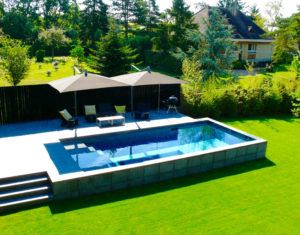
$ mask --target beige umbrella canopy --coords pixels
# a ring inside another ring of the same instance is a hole
[[[109,78],[95,74],[85,73],[86,74],[81,74],[65,78],[52,81],[48,83],[51,86],[57,90],[61,93],[70,92],[74,92],[75,112],[75,116],[77,116],[77,101],[76,92],[78,91],[94,89],[107,88],[118,87],[122,87],[129,86],[128,84],[113,80]]]
[[[116,81],[106,77],[94,74],[90,74],[84,75],[86,74],[81,74],[65,78],[52,81],[48,83],[51,86],[57,90],[61,93],[79,91],[84,90],[97,89],[104,88],[119,87],[128,86],[128,85],[122,82]]]
[[[128,84],[128,85],[133,86],[155,85],[174,84],[188,84],[188,82],[175,78],[162,74],[156,72],[146,71],[143,71],[139,72],[127,74],[116,76],[111,78],[112,80],[117,81]]]
[[[109,79],[120,82],[125,83],[130,86],[131,86],[131,111],[133,111],[133,87],[136,86],[157,85],[159,86],[158,101],[158,109],[159,111],[160,99],[160,85],[175,84],[188,84],[188,82],[175,78],[155,72],[147,71],[142,71],[140,72],[133,73],[122,75],[116,76]]]

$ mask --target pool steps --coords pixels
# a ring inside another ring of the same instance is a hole
[[[50,181],[46,172],[41,172],[37,173],[30,174],[17,176],[5,178],[0,179],[0,213],[6,211],[11,210],[22,207],[27,207],[33,205],[40,204],[49,201],[53,198],[52,191],[52,187]]]

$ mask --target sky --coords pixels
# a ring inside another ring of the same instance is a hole
[[[300,5],[300,0],[284,0],[282,1],[283,7],[282,11],[283,17],[288,17],[297,12],[297,5]],[[255,4],[256,4],[260,10],[264,17],[265,15],[264,10],[267,2],[273,1],[275,0],[244,0],[245,4],[251,6]],[[217,4],[218,0],[185,0],[185,1],[189,6],[190,4],[190,9],[194,12],[198,11],[195,7],[195,4],[200,2],[204,2],[212,6]],[[172,0],[156,0],[156,2],[159,6],[160,11],[164,11],[165,9],[170,8],[172,4]],[[112,1],[110,0],[104,0],[105,3],[109,3]]]

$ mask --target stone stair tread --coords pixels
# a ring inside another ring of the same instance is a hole
[[[44,172],[35,172],[33,173],[29,173],[22,175],[17,175],[4,178],[0,178],[0,184],[3,184],[13,182],[29,179],[31,179],[39,177],[47,177],[47,174]]]
[[[48,181],[48,178],[45,176],[41,176],[43,177],[38,177],[26,179],[15,181],[3,183],[0,183],[0,189],[4,189],[8,187],[11,187],[16,186],[29,184],[31,183]]]
[[[0,193],[0,199],[3,198],[11,196],[21,195],[25,193],[36,192],[43,190],[51,189],[50,188],[50,186],[46,185],[44,186],[39,186],[29,187],[25,189],[20,189],[7,192],[3,193]]]
[[[0,202],[0,208],[3,207],[7,207],[17,205],[28,203],[37,202],[43,200],[50,199],[54,196],[51,194],[41,194],[43,195],[38,195],[27,197],[19,198],[6,201],[3,203]]]

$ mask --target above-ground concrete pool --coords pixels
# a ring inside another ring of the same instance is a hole
[[[204,118],[187,123],[112,133],[108,133],[95,136],[87,136],[69,139],[61,139],[56,148],[55,155],[51,157],[59,173],[57,176],[49,174],[52,184],[54,199],[68,198],[114,190],[182,176],[189,174],[193,174],[265,157],[267,141],[230,127],[208,118]]]

